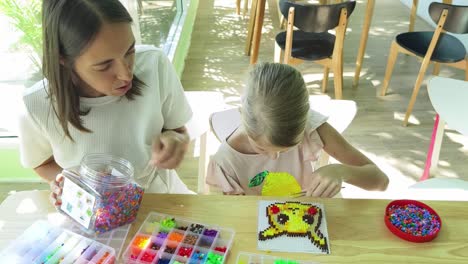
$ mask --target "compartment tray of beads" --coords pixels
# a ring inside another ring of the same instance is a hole
[[[115,249],[57,226],[56,227],[44,220],[37,220],[16,239],[5,248],[0,254],[1,263],[15,263],[19,264],[34,263],[44,263],[48,264],[57,263],[65,264],[68,263],[111,264],[115,263]]]
[[[171,263],[176,264],[184,263],[191,264],[220,264],[225,263],[234,238],[235,233],[233,229],[226,228],[200,223],[190,220],[159,213],[151,212],[147,217],[129,244],[122,257],[124,262],[133,264],[142,263],[167,264]]]
[[[240,251],[238,255],[235,263],[238,264],[318,264],[317,262],[303,261],[290,259],[288,258],[281,258],[276,256],[260,254],[256,254],[247,252]]]
[[[438,214],[429,206],[421,202],[413,200],[396,200],[389,203],[386,208],[384,220],[386,225],[391,232],[401,238],[413,242],[427,242],[433,240],[438,234],[442,226],[442,221]]]

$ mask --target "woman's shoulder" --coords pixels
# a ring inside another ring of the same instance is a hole
[[[138,77],[144,81],[149,82],[148,78],[153,78],[160,75],[164,75],[167,71],[168,67],[172,67],[171,63],[163,50],[151,45],[136,45],[135,64],[135,73]]]
[[[165,54],[163,50],[152,45],[136,45],[135,48],[136,51],[135,52],[137,57],[143,55],[152,55],[152,54],[157,56],[158,55],[160,56]]]
[[[49,97],[47,80],[44,79],[39,81],[32,86],[28,88],[26,88],[23,92],[22,100],[23,104],[19,107],[18,116],[21,120],[30,120],[30,117],[37,122],[42,123],[46,120],[52,110],[50,103],[51,101]]]
[[[23,92],[23,100],[25,105],[29,108],[29,107],[38,106],[49,104],[48,93],[48,86],[47,81],[48,80],[44,79],[37,82],[32,86],[28,88],[26,88]]]
[[[167,60],[167,57],[163,50],[152,45],[138,45],[134,48],[136,49],[135,56],[135,64],[139,69],[143,66],[149,66],[153,67],[161,61],[163,61]]]

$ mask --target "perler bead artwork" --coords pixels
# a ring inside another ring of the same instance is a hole
[[[288,173],[284,172],[275,172],[263,171],[252,178],[249,182],[249,187],[251,188],[259,186],[263,184],[261,191],[262,196],[289,196],[295,193],[301,192],[301,187],[294,177]]]
[[[263,201],[259,201],[259,208],[258,231],[258,249],[265,250],[289,252],[298,252],[330,254],[330,249],[325,214],[323,205],[314,203]]]

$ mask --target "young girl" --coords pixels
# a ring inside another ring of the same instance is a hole
[[[326,118],[317,112],[310,110],[308,92],[301,74],[292,67],[284,64],[262,63],[254,67],[250,74],[242,102],[241,114],[242,120],[241,125],[228,137],[223,141],[219,149],[210,161],[207,178],[207,184],[220,188],[225,194],[268,195],[291,195],[302,191],[306,196],[323,197],[333,197],[340,191],[343,181],[368,190],[385,190],[388,184],[388,178],[375,164],[347,142],[337,131],[326,122]],[[313,162],[318,160],[319,154],[322,149],[343,164],[329,164],[314,171]]]
[[[191,117],[192,112],[184,96],[183,89],[170,62],[162,51],[151,46],[135,47],[135,39],[131,29],[132,18],[122,4],[117,0],[43,0],[43,72],[45,79],[27,90],[23,97],[25,111],[20,118],[20,144],[21,160],[23,165],[34,169],[36,173],[51,184],[53,201],[59,204],[60,200],[54,201],[61,192],[60,184],[63,178],[57,176],[63,169],[78,166],[82,158],[89,153],[106,153],[125,158],[133,164],[136,176],[142,173],[149,162],[159,167],[158,176],[146,191],[155,192],[190,193],[187,187],[179,178],[173,169],[178,166],[186,152],[189,141],[185,125]]]

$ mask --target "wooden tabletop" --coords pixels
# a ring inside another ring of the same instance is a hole
[[[404,241],[389,232],[383,222],[384,209],[390,200],[330,199],[317,199],[303,198],[298,200],[323,203],[327,218],[328,231],[331,245],[331,255],[295,254],[272,252],[268,253],[257,250],[257,221],[258,201],[266,197],[248,196],[221,196],[145,194],[136,222],[132,226],[127,239],[126,246],[148,214],[153,211],[180,217],[191,219],[197,222],[231,228],[235,229],[235,239],[226,263],[235,263],[238,252],[243,251],[287,257],[294,259],[314,261],[322,263],[468,263],[468,229],[466,225],[468,217],[467,202],[441,201],[423,201],[437,211],[443,221],[443,225],[439,236],[431,242],[421,244]],[[44,218],[54,219],[54,208],[49,204],[46,191],[28,191],[10,195],[0,206],[1,213],[0,220],[0,250],[37,219]]]

